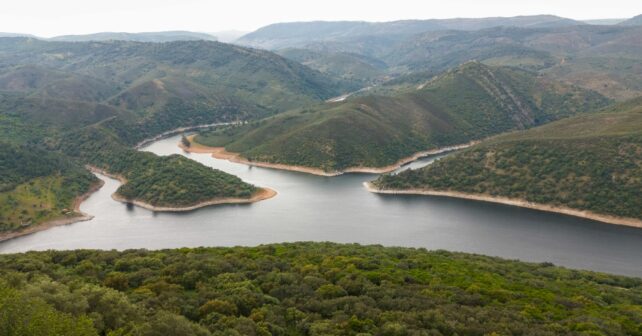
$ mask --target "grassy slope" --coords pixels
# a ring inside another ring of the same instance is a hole
[[[74,212],[73,205],[76,197],[88,191],[93,184],[99,182],[92,174],[70,163],[66,159],[59,156],[45,151],[24,146],[17,146],[0,142],[0,169],[2,173],[0,177],[0,233],[21,229],[51,220],[77,216]]]
[[[612,215],[642,219],[642,199],[639,194],[642,189],[642,99],[636,99],[599,113],[566,119],[526,131],[505,135],[439,161],[423,169],[405,172],[395,176],[383,176],[374,183],[380,187],[390,189],[407,189],[424,188],[488,194],[498,196],[523,199],[539,203],[562,206]]]
[[[118,334],[147,335],[367,335],[508,335],[638,335],[642,329],[642,280],[559,268],[548,263],[532,264],[474,255],[416,249],[318,243],[297,243],[254,247],[181,249],[156,251],[135,250],[123,251],[54,251],[0,256],[0,289],[17,291],[25,301],[35,297],[75,318],[90,317],[99,333],[120,330]],[[9,309],[0,306],[3,313]]]
[[[513,129],[522,129],[570,115],[604,106],[608,101],[598,94],[541,78],[521,70],[491,67],[471,62],[423,84],[419,90],[416,85],[394,95],[357,97],[342,103],[326,104],[315,108],[293,111],[249,125],[197,136],[196,141],[205,145],[224,146],[230,151],[239,153],[251,160],[316,167],[329,171],[341,170],[353,166],[381,167],[391,164],[416,152],[432,148],[464,143]]]

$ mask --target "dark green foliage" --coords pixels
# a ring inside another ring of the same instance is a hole
[[[381,176],[374,184],[384,189],[427,189],[447,190],[523,199],[537,203],[563,206],[605,214],[634,218],[642,218],[642,115],[641,100],[637,99],[602,113],[567,119],[524,132],[506,135],[439,161],[422,169],[405,171],[397,175]]]
[[[12,287],[5,289],[20,294],[23,300],[38,300],[55,309],[57,314],[79,319],[90,318],[98,332],[103,334],[116,330],[115,335],[427,335],[640,335],[642,331],[642,280],[554,267],[550,263],[532,264],[474,255],[416,249],[318,243],[295,243],[244,248],[203,248],[154,251],[52,251],[0,256],[0,277]],[[0,314],[7,314],[6,307],[0,304]],[[118,290],[111,289],[117,279]]]
[[[359,97],[340,103],[331,103],[312,108],[288,112],[256,123],[197,136],[195,140],[200,143],[213,146],[225,146],[227,150],[240,153],[250,160],[316,167],[330,172],[356,166],[379,167],[388,165],[417,152],[433,148],[465,143],[510,130],[528,128],[567,116],[600,108],[608,104],[609,100],[594,92],[541,78],[532,73],[512,68],[490,67],[472,61],[433,79],[425,78],[423,83],[403,89],[396,94]]]
[[[117,193],[127,199],[141,201],[156,206],[165,206],[172,207],[189,206],[219,198],[250,198],[258,189],[234,176],[208,167],[179,155],[175,155],[160,157],[152,153],[139,151],[128,148],[106,130],[100,127],[92,127],[68,134],[60,140],[59,149],[69,155],[96,166],[112,174],[120,175],[128,181],[118,189]]]
[[[181,144],[184,146],[189,148],[191,145],[191,143],[184,134],[181,137]]]

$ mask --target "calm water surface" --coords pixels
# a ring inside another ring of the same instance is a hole
[[[206,208],[187,213],[156,213],[140,208],[131,208],[112,200],[109,196],[120,186],[117,181],[101,176],[106,182],[105,186],[81,205],[82,211],[96,216],[93,220],[56,228],[0,243],[0,252],[5,253],[32,250],[89,248],[110,249],[147,248],[152,249],[183,247],[254,245],[266,243],[304,241],[325,241],[417,247],[469,252],[537,262],[549,261],[558,265],[627,275],[642,276],[642,230],[600,223],[568,216],[488,203],[439,197],[371,194],[361,184],[377,177],[370,174],[350,174],[337,177],[321,177],[300,173],[258,168],[215,159],[206,154],[187,154],[177,147],[179,137],[172,137],[152,144],[144,149],[160,155],[179,153],[205,164],[238,176],[248,182],[278,190],[276,198],[249,205],[225,205]],[[427,158],[411,164],[413,168],[428,164],[435,158]]]

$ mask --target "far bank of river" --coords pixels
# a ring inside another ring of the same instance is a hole
[[[382,167],[364,167],[358,166],[346,168],[340,171],[332,171],[328,172],[318,168],[295,165],[280,164],[274,163],[248,160],[237,153],[229,152],[223,147],[211,147],[194,142],[195,135],[191,135],[186,138],[191,143],[188,147],[179,142],[179,147],[188,152],[193,153],[206,153],[217,159],[227,160],[236,163],[265,168],[275,169],[306,173],[321,176],[331,177],[351,173],[380,174],[392,172],[402,167],[407,164],[418,160],[418,159],[466,148],[478,143],[480,141],[474,141],[464,144],[449,146],[418,152],[408,157],[402,159],[390,165]]]
[[[520,199],[516,199],[479,194],[472,194],[460,192],[423,189],[407,189],[403,190],[389,189],[378,189],[369,182],[365,182],[364,185],[366,189],[373,193],[393,195],[415,195],[440,196],[457,198],[508,205],[567,215],[584,218],[609,224],[620,225],[638,228],[642,228],[642,220],[607,215],[565,207],[559,207],[543,204],[535,203]]]

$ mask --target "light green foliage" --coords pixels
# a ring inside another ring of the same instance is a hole
[[[88,191],[98,181],[92,174],[70,162],[68,158],[61,157],[41,149],[24,146],[16,146],[0,142],[0,206],[0,232],[16,230],[40,224],[45,221],[77,216],[74,210],[74,200],[80,195]]]
[[[69,314],[57,310],[40,298],[27,296],[19,291],[0,284],[0,334],[8,336],[31,336],[35,335],[44,336],[84,336],[99,335],[93,327],[91,319],[85,316],[79,316],[75,317]]]

